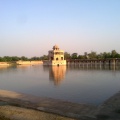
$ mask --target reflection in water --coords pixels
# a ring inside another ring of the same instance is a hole
[[[114,70],[112,71],[120,70],[120,66],[112,65],[91,65],[85,64],[83,65],[69,65],[67,66],[67,70],[70,69],[77,69],[75,70],[79,69],[84,70],[82,69],[87,70]]]
[[[79,65],[57,66],[44,66],[40,65],[28,66],[30,65],[22,66],[24,65],[17,66],[1,67],[0,70],[0,89],[4,89],[33,95],[43,97],[41,96],[48,97],[57,99],[61,99],[73,102],[82,103],[87,103],[92,104],[99,105],[104,101],[116,93],[120,90],[120,66],[116,66],[100,65],[102,66],[96,65],[89,65],[85,64],[83,65]],[[60,85],[56,87],[52,86],[55,85]],[[50,82],[51,80],[51,84],[49,84]]]
[[[68,72],[72,70],[78,71],[81,70],[86,70],[84,71],[89,70],[91,71],[92,70],[101,71],[101,70],[103,71],[110,70],[114,72],[115,75],[115,71],[120,70],[120,66],[116,66],[112,65],[111,66],[107,65],[85,65],[81,66],[77,65],[70,65],[66,66],[43,66],[43,68],[44,72],[48,72],[49,70],[49,80],[50,80],[54,82],[54,85],[60,85],[61,82],[64,78],[65,80],[65,75],[68,70]]]
[[[54,81],[55,86],[56,85],[59,85],[61,81],[65,78],[66,68],[66,66],[50,66],[49,69],[49,79],[53,81]]]
[[[17,67],[18,66],[11,65],[13,66],[0,66],[0,73],[8,72],[12,71],[16,71]]]
[[[3,73],[9,73],[14,72],[14,74],[18,72],[19,71],[24,72],[22,73],[27,72],[27,70],[31,68],[33,66],[27,65],[9,65],[11,66],[7,66],[1,67],[0,65],[0,74]]]

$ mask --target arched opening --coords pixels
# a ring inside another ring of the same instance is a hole
[[[53,57],[51,57],[51,60],[53,60]]]

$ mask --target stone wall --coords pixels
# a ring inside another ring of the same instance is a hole
[[[66,65],[66,60],[55,60],[49,61],[51,60],[45,60],[44,62],[43,60],[43,65],[56,65],[54,66],[61,65]]]
[[[22,65],[31,65],[40,64],[44,63],[41,61],[20,61],[16,62],[17,64]]]

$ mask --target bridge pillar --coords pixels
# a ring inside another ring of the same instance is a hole
[[[111,60],[113,61],[113,65],[116,65],[116,60],[115,59]]]

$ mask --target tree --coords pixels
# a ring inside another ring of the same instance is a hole
[[[35,57],[37,56],[30,58],[30,60],[36,60],[34,61],[40,60],[40,57]]]
[[[88,54],[88,57],[92,59],[97,58],[97,53],[93,51],[90,51],[92,52]]]
[[[66,59],[70,59],[71,57],[69,53],[67,52],[64,53],[64,58]]]
[[[48,60],[48,55],[44,55],[40,57],[40,60]]]
[[[0,58],[0,62],[4,62],[4,60],[1,56]]]
[[[77,53],[73,53],[71,56],[72,59],[77,59],[78,55]]]
[[[24,56],[23,55],[20,59],[24,61],[30,60],[26,57]]]
[[[105,52],[103,54],[103,58],[106,59],[107,58],[111,58],[111,54],[108,52],[109,53]]]
[[[78,57],[76,58],[81,59],[85,59],[87,58],[83,55],[78,55]]]
[[[12,61],[12,58],[8,56],[4,56],[3,59],[3,61],[8,62]]]
[[[89,59],[88,53],[86,51],[84,54],[84,58],[87,59]]]
[[[16,56],[12,56],[11,59],[13,61],[18,61],[20,58]]]
[[[111,53],[111,58],[117,58],[117,56],[119,56],[117,52],[115,51],[117,50],[112,50]]]

